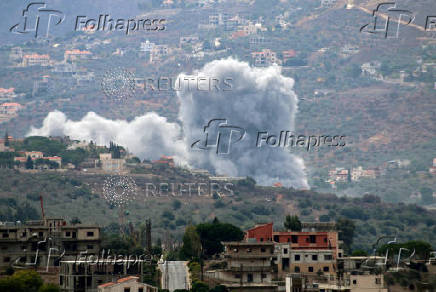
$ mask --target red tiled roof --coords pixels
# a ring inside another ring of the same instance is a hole
[[[119,279],[115,282],[111,282],[99,285],[98,287],[101,288],[110,287],[110,286],[126,282],[132,280],[138,280],[139,278],[140,277],[133,276],[129,276],[124,278]]]
[[[77,49],[72,49],[74,50],[66,50],[65,53],[67,55],[71,54],[76,55],[87,55],[91,54],[91,52],[86,50],[82,51]]]
[[[3,88],[0,88],[0,93],[13,93],[15,89],[16,88],[11,88],[7,89]]]
[[[21,107],[22,106],[18,103],[4,103],[0,105],[3,107],[11,107],[13,106],[17,107]]]
[[[22,58],[27,59],[31,58],[40,59],[48,59],[50,58],[48,54],[40,55],[36,53],[32,54],[23,55],[25,56]]]

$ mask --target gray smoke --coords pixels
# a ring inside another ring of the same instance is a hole
[[[167,119],[154,113],[148,113],[129,122],[122,120],[110,120],[91,112],[78,121],[71,121],[62,113],[57,111],[49,113],[40,129],[32,128],[28,135],[53,136],[67,135],[74,139],[85,140],[92,140],[98,143],[108,145],[111,140],[124,146],[141,158],[156,159],[163,155],[173,155],[177,163],[207,169],[213,173],[234,176],[252,176],[260,185],[271,185],[277,182],[297,188],[308,188],[303,160],[289,152],[287,148],[264,146],[260,148],[255,146],[258,131],[263,131],[279,136],[281,131],[293,131],[297,109],[297,98],[293,90],[294,80],[281,75],[279,67],[259,68],[252,68],[246,63],[231,59],[212,61],[194,75],[203,90],[207,87],[207,82],[214,78],[219,90],[212,86],[210,91],[196,91],[197,83],[189,87],[183,84],[183,90],[177,92],[180,103],[179,117],[182,127],[175,123],[169,123]],[[196,140],[204,141],[205,137],[204,127],[213,119],[222,119],[227,121],[227,125],[245,129],[246,133],[242,140],[232,143],[238,138],[236,133],[225,136],[226,128],[211,127],[207,130],[210,140],[216,142],[218,131],[222,134],[219,147],[227,148],[231,151],[226,155],[217,154],[216,148],[200,149],[191,146]],[[181,74],[178,80],[182,80],[188,76]],[[231,88],[223,83],[226,79]],[[199,77],[204,77],[201,82]]]
[[[221,136],[220,143],[229,145],[219,145],[230,151],[228,155],[217,155],[215,148],[203,150],[190,148],[189,160],[192,165],[222,174],[234,176],[253,176],[259,184],[270,185],[276,182],[280,182],[284,185],[299,188],[308,188],[303,160],[292,154],[285,148],[264,146],[260,148],[256,147],[257,132],[264,131],[279,136],[281,131],[294,130],[298,99],[293,91],[294,80],[281,75],[279,67],[259,68],[251,68],[248,63],[242,62],[232,59],[211,61],[195,74],[199,79],[202,75],[207,80],[213,78],[218,80],[219,90],[213,87],[210,91],[186,90],[187,86],[183,86],[184,90],[179,92],[180,106],[179,118],[182,122],[186,144],[190,146],[194,141],[199,140],[205,141],[204,127],[213,119],[222,119],[226,121],[227,125],[240,127],[246,130],[245,136],[241,141],[234,143],[229,141],[229,136]],[[216,143],[218,128],[207,128],[209,139]],[[225,80],[230,80],[232,86],[231,90],[223,84]],[[232,134],[231,139],[238,139],[238,133]],[[180,75],[180,81],[188,76]],[[202,80],[199,84],[208,84]]]
[[[111,120],[100,116],[93,112],[90,112],[79,121],[73,121],[68,119],[62,112],[56,111],[49,113],[47,117],[44,119],[42,127],[38,129],[32,127],[27,136],[68,136],[72,139],[93,141],[100,145],[108,145],[112,141],[127,148],[136,155],[142,159],[158,159],[162,155],[169,155],[173,156],[179,164],[185,164],[187,155],[185,150],[185,146],[180,136],[181,132],[180,126],[175,123],[169,123],[166,118],[160,116],[155,113],[148,113],[129,122],[124,120]]]

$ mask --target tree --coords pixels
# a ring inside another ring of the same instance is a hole
[[[344,250],[348,252],[351,250],[351,245],[353,241],[355,226],[354,222],[352,220],[345,218],[342,217],[337,220],[336,224],[336,228],[339,232],[339,240],[342,240],[344,243]]]
[[[180,252],[181,257],[187,259],[191,259],[197,260],[200,258],[201,254],[201,248],[202,248],[201,244],[200,237],[197,232],[195,226],[191,225],[190,225],[186,227],[185,233],[183,237],[183,245]]]
[[[38,292],[38,289],[44,284],[40,276],[36,271],[30,270],[24,270],[16,272],[11,276],[7,277],[0,280],[0,291],[5,292]]]
[[[27,170],[28,169],[32,169],[34,168],[34,164],[30,156],[28,156],[26,162],[25,166]]]
[[[426,187],[422,187],[421,189],[420,187],[420,192],[422,196],[422,202],[426,204],[432,204],[433,202],[433,190],[430,188]]]
[[[172,204],[174,210],[176,210],[180,209],[181,205],[182,205],[180,201],[178,200],[174,200]]]
[[[60,290],[59,286],[58,286],[54,284],[45,284],[39,288],[38,292],[60,292]]]
[[[285,218],[284,227],[289,230],[294,231],[301,231],[302,229],[302,225],[297,215],[291,216],[292,215],[287,215]]]
[[[222,223],[218,221],[215,223],[204,223],[197,225],[196,229],[198,234],[199,234],[203,250],[203,254],[207,256],[211,256],[218,253],[222,252],[224,248],[221,242],[226,241],[239,241],[243,239],[244,235],[243,231],[239,228],[231,224],[227,223]]]

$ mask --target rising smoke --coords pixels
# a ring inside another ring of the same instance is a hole
[[[181,138],[181,129],[178,124],[168,122],[166,118],[160,116],[153,112],[140,116],[129,122],[124,120],[111,120],[100,116],[93,112],[88,113],[79,121],[73,121],[68,119],[61,111],[49,112],[48,116],[44,119],[42,127],[38,129],[32,127],[27,136],[68,136],[72,139],[93,141],[100,145],[108,145],[112,141],[127,148],[136,155],[142,159],[159,159],[161,155],[171,155],[181,164],[185,164],[187,155],[185,149],[184,143]]]
[[[294,80],[281,75],[279,67],[259,68],[252,68],[246,63],[231,59],[212,61],[193,75],[211,77],[221,80],[231,78],[232,87],[230,91],[216,90],[206,91],[186,90],[187,86],[183,86],[184,90],[177,92],[180,103],[179,117],[182,128],[177,124],[172,123],[154,113],[148,113],[129,122],[121,120],[109,120],[90,112],[79,122],[68,120],[62,112],[51,112],[45,119],[40,129],[32,128],[28,135],[66,135],[75,139],[95,141],[100,144],[107,144],[112,141],[124,146],[141,158],[155,159],[162,155],[172,155],[178,163],[187,164],[196,168],[204,168],[215,173],[236,176],[252,176],[260,185],[270,185],[276,182],[297,188],[308,188],[303,160],[291,153],[286,148],[256,147],[256,140],[258,131],[265,131],[279,136],[280,131],[294,130],[297,107],[297,98],[293,90]],[[211,119],[225,119],[229,124],[244,128],[246,132],[244,139],[233,145],[229,154],[224,156],[219,155],[214,151],[201,151],[190,148],[193,141],[205,138],[204,128]],[[185,75],[181,74],[178,80],[183,80]]]
[[[196,151],[190,149],[189,161],[195,166],[234,176],[253,176],[259,184],[270,185],[276,182],[280,182],[284,185],[300,188],[308,187],[305,174],[303,161],[285,149],[267,147],[257,148],[256,144],[257,132],[262,131],[277,135],[284,130],[294,130],[294,123],[297,110],[297,98],[292,89],[294,84],[293,79],[285,77],[281,74],[279,67],[259,68],[252,68],[246,63],[231,59],[212,61],[194,75],[201,76],[212,76],[220,81],[231,77],[232,91],[217,90],[207,91],[192,91],[185,90],[178,93],[180,104],[179,118],[182,122],[186,144],[191,145],[192,141],[202,139],[204,135],[203,129],[211,119],[226,119],[228,124],[243,127],[247,131],[244,139],[233,145],[229,154],[225,156],[217,155],[215,151]]]

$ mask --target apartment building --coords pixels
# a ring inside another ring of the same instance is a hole
[[[77,49],[72,49],[74,50],[66,50],[64,54],[64,61],[67,62],[72,62],[78,60],[89,59],[92,55],[93,54],[89,51],[85,50],[82,51]]]
[[[235,242],[223,242],[225,250],[222,256],[226,263],[226,267],[222,269],[207,272],[208,277],[220,282],[231,290],[246,291],[260,290],[265,291],[275,291],[277,287],[272,281],[275,273],[274,262],[274,243],[270,242],[256,242],[254,239],[249,241]]]
[[[120,279],[125,278],[129,276],[133,276],[142,278],[144,274],[144,264],[147,262],[143,260],[136,260],[120,259],[120,255],[114,257],[106,255],[101,258],[90,256],[81,260],[65,260],[60,262],[59,284],[62,292],[100,292],[117,291],[120,286],[116,285]],[[131,289],[130,292],[138,292],[138,290]],[[144,290],[144,292],[154,291],[156,290]],[[111,289],[105,290],[106,287]],[[128,286],[124,288],[130,288]],[[120,290],[123,292],[126,290]]]
[[[255,52],[251,53],[252,62],[254,66],[259,67],[264,67],[269,66],[273,64],[278,64],[280,63],[277,57],[276,53],[268,49],[263,49],[263,50],[259,52]]]
[[[338,232],[334,228],[332,223],[303,223],[302,226],[303,227],[302,231],[273,231],[273,223],[259,224],[253,228],[246,231],[245,238],[248,239],[254,239],[259,242],[271,241],[277,243],[288,243],[292,249],[309,250],[332,250],[334,259],[342,257],[342,252],[339,248]]]
[[[64,219],[56,218],[46,218],[42,220],[22,222],[4,222],[0,224],[0,268],[6,268],[12,265],[27,266],[57,266],[60,257],[73,256],[79,255],[80,251],[98,252],[100,247],[100,228],[95,225],[90,225],[78,224],[74,225],[68,224]]]
[[[41,66],[46,67],[50,65],[50,56],[47,54],[40,55],[40,54],[35,53],[33,54],[27,54],[23,56],[22,61],[22,65],[23,67],[36,66]]]
[[[22,105],[18,103],[4,103],[0,105],[0,114],[9,115],[13,115],[17,113],[22,107]]]

